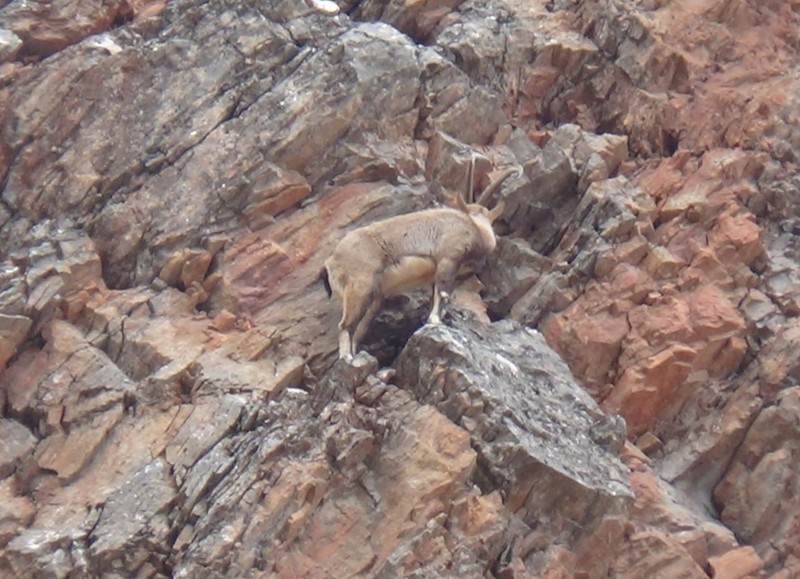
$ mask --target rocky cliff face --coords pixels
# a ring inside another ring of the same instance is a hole
[[[591,578],[800,576],[800,179],[800,32],[797,2],[574,0],[375,0],[56,1],[4,1],[0,14],[0,574],[23,577],[417,576]],[[428,307],[425,292],[388,302],[353,363],[335,362],[339,304],[328,300],[317,274],[335,242],[354,226],[441,203],[443,191],[464,191],[469,158],[476,155],[477,193],[507,168],[517,169],[490,200],[506,202],[497,254],[480,276],[459,288],[443,326],[421,328]]]

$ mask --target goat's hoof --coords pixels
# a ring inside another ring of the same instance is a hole
[[[427,323],[430,325],[439,325],[441,324],[441,320],[439,316],[435,315],[436,316],[430,316],[428,319]]]

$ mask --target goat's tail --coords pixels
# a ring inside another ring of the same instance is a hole
[[[327,268],[323,267],[319,274],[319,278],[322,282],[324,286],[329,298],[332,297],[332,289],[329,280]]]

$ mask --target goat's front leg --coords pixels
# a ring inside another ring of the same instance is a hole
[[[434,284],[432,303],[432,308],[428,318],[428,323],[433,325],[437,325],[441,323],[440,315],[441,303],[441,299],[440,294],[438,288],[438,284]]]
[[[339,358],[347,361],[351,361],[353,357],[353,349],[352,347],[353,341],[351,337],[349,329],[342,329],[339,334]]]
[[[435,278],[433,300],[431,312],[428,318],[428,323],[435,325],[441,323],[441,304],[448,301],[455,285],[455,280],[458,269],[458,261],[451,259],[443,259],[437,263]]]

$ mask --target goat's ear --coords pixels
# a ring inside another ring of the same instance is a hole
[[[505,204],[502,200],[495,205],[493,209],[489,211],[488,215],[490,222],[494,222],[497,219],[503,215],[505,208]]]

